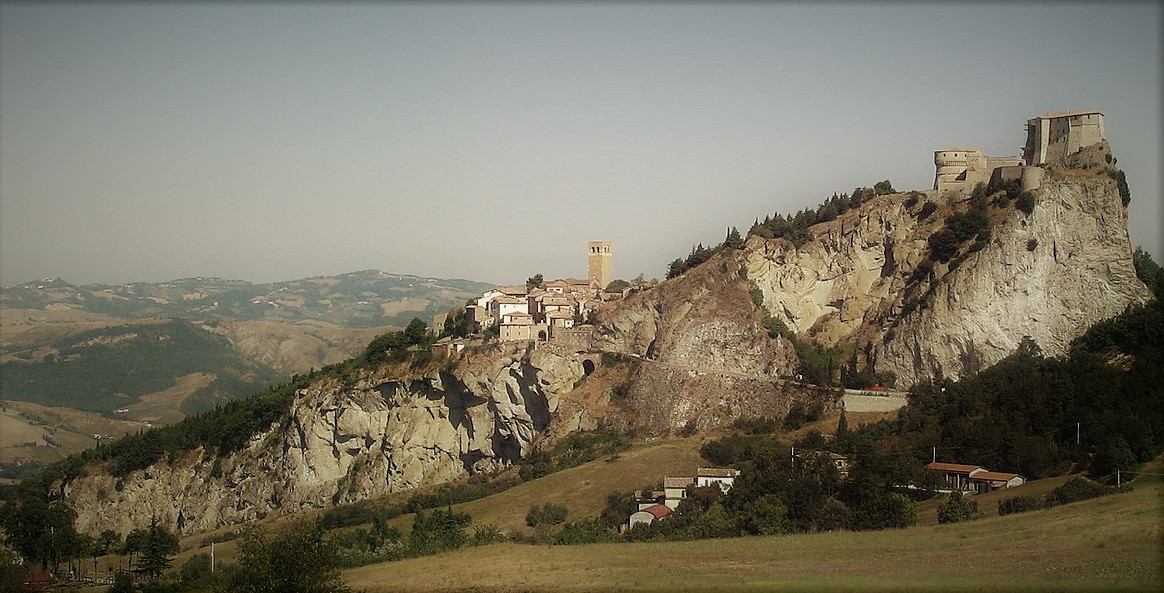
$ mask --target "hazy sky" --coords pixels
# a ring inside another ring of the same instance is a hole
[[[1130,184],[1131,240],[1161,258],[1161,3],[950,3],[930,4],[471,3],[461,0],[444,4],[166,3],[0,4],[0,284],[7,286],[54,275],[75,283],[149,281],[211,275],[261,282],[376,268],[397,273],[515,284],[534,274],[584,277],[587,240],[613,240],[615,277],[663,277],[669,260],[687,255],[693,243],[718,244],[731,224],[745,231],[756,217],[814,206],[828,196],[889,178],[898,190],[931,188],[934,150],[951,145],[980,147],[990,155],[1019,154],[1026,118],[1064,109],[1095,108],[1105,113],[1108,137]]]

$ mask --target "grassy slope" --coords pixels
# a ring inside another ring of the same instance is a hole
[[[1130,492],[1035,512],[999,517],[996,513],[998,499],[1020,495],[1040,497],[1070,478],[1062,477],[1032,482],[1019,488],[975,497],[986,516],[982,520],[952,525],[936,525],[937,499],[919,505],[919,525],[910,529],[852,533],[823,533],[686,542],[568,546],[495,545],[405,561],[368,566],[346,571],[345,578],[354,588],[374,593],[393,591],[1061,591],[1103,590],[1158,591],[1164,584],[1164,486],[1157,475],[1164,474],[1163,457],[1141,469],[1146,474]],[[476,523],[495,523],[505,531],[520,525],[529,506],[539,499],[569,505],[572,518],[597,513],[603,501],[596,495],[640,483],[639,473],[679,472],[687,464],[699,464],[696,438],[637,448],[613,463],[598,461],[547,477],[460,507],[473,515]],[[591,504],[582,504],[586,488],[595,491]]]

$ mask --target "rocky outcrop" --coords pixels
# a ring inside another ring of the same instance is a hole
[[[743,259],[749,276],[762,291],[769,314],[781,319],[800,336],[829,345],[847,344],[867,353],[876,370],[894,372],[901,387],[941,374],[954,379],[978,372],[1014,351],[1026,335],[1050,355],[1062,355],[1072,340],[1096,322],[1149,299],[1149,293],[1135,275],[1126,227],[1126,213],[1114,181],[1099,171],[1062,169],[1048,173],[1037,192],[1034,210],[1028,215],[1010,205],[990,207],[991,239],[979,252],[963,247],[963,256],[945,264],[930,261],[927,238],[942,227],[947,214],[967,209],[967,196],[952,194],[939,197],[935,193],[882,195],[833,221],[813,227],[816,239],[797,249],[784,240],[750,239]],[[920,216],[923,203],[931,199],[940,207],[926,218]],[[923,263],[933,271],[918,270]]]
[[[269,515],[292,513],[452,480],[467,474],[503,468],[521,458],[555,415],[561,399],[584,374],[581,357],[546,347],[530,350],[524,345],[495,348],[463,358],[455,368],[404,379],[375,373],[346,388],[334,380],[322,381],[299,392],[288,417],[252,439],[245,449],[219,459],[198,450],[170,463],[160,463],[121,479],[93,473],[60,486],[63,496],[78,513],[77,528],[93,534],[109,528],[122,533],[147,525],[154,518],[187,534],[252,520]]]
[[[742,251],[732,251],[650,291],[638,294],[615,309],[602,314],[596,342],[602,350],[631,354],[635,361],[628,388],[627,404],[633,409],[638,425],[653,431],[703,428],[728,424],[740,417],[783,417],[794,401],[819,402],[827,408],[838,405],[837,395],[830,390],[805,387],[783,379],[795,373],[796,355],[787,340],[770,338],[740,272]]]
[[[876,368],[894,371],[907,385],[940,372],[953,379],[980,371],[1014,351],[1025,336],[1031,337],[1048,355],[1064,355],[1071,341],[1095,323],[1121,313],[1127,306],[1149,300],[1149,292],[1135,274],[1126,226],[1128,215],[1113,181],[1105,175],[1062,174],[1048,176],[1039,191],[1034,210],[1028,215],[1016,211],[996,224],[991,242],[934,283],[924,305],[902,318],[879,351]]]

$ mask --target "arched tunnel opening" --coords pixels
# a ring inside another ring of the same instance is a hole
[[[590,359],[583,359],[582,364],[585,375],[589,375],[593,373],[595,369],[595,363]]]

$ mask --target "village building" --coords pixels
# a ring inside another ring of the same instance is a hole
[[[662,504],[654,504],[641,509],[630,516],[629,521],[629,526],[631,529],[640,524],[649,525],[668,516],[672,513],[672,508]]]
[[[672,510],[677,509],[679,505],[686,497],[687,489],[695,484],[695,477],[676,477],[668,476],[664,478],[664,484],[665,500],[663,504]]]
[[[967,492],[983,493],[998,489],[1018,486],[1025,483],[1025,478],[1018,474],[989,471],[981,466],[939,462],[933,462],[926,465],[926,469],[940,474],[946,486],[951,490]]]
[[[716,486],[725,494],[729,491],[734,483],[734,479],[739,475],[739,471],[735,469],[725,468],[698,468],[695,478],[695,487],[701,487]]]

